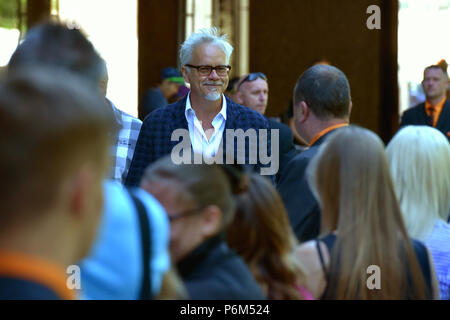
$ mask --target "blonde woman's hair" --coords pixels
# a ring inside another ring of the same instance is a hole
[[[450,144],[445,136],[437,129],[427,126],[407,126],[399,131],[390,142],[386,149],[395,188],[400,205],[407,230],[412,237],[424,240],[432,231],[437,219],[448,220],[450,209]]]
[[[307,171],[308,179],[314,193],[318,199],[322,210],[322,233],[327,234],[336,230],[337,234],[336,242],[330,255],[330,261],[328,290],[325,294],[325,298],[344,299],[414,299],[427,297],[424,278],[408,235],[404,226],[398,203],[395,195],[383,144],[377,135],[370,131],[356,126],[350,126],[336,130],[320,148],[315,158],[311,161]],[[377,265],[382,273],[380,290],[371,290],[367,288],[367,268],[372,265]],[[407,269],[411,277],[408,281]]]

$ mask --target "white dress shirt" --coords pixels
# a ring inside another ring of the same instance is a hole
[[[208,139],[207,135],[203,129],[201,122],[197,118],[194,110],[191,105],[190,98],[190,94],[189,92],[186,102],[185,115],[188,125],[190,138],[194,152],[202,154],[207,157],[211,158],[215,156],[219,149],[225,127],[227,106],[226,99],[222,93],[222,107],[219,113],[214,118],[212,122],[213,129],[209,129],[206,131],[213,130],[215,131],[211,134],[207,134],[211,137]]]

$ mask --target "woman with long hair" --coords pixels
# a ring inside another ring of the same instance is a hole
[[[424,242],[432,254],[440,285],[441,299],[450,299],[450,226],[447,222],[450,212],[450,144],[445,136],[437,129],[427,126],[407,126],[398,132],[390,142],[386,149],[395,188],[407,230],[410,236]]]
[[[308,280],[307,286],[316,297],[324,299],[430,299],[438,296],[438,287],[433,264],[429,251],[422,243],[410,239],[405,228],[395,193],[382,141],[371,131],[355,126],[350,126],[338,130],[327,139],[307,169],[308,181],[321,206],[322,213],[321,238],[301,245],[296,252],[298,257],[306,269]]]
[[[286,211],[281,199],[273,185],[266,178],[256,174],[248,173],[241,176],[235,185],[236,203],[236,211],[234,220],[227,233],[227,241],[230,247],[236,251],[247,263],[255,278],[263,290],[267,299],[313,299],[312,295],[300,284],[304,281],[302,270],[293,252],[298,243],[290,226]]]

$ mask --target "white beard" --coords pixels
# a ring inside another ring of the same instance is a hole
[[[221,98],[221,94],[218,92],[211,92],[209,93],[205,96],[206,101],[207,100],[212,101],[216,101]]]

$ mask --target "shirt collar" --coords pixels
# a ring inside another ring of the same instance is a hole
[[[425,104],[426,109],[427,113],[429,112],[431,108],[435,108],[433,109],[437,112],[439,112],[441,111],[446,100],[446,96],[443,96],[445,97],[434,106],[432,106],[430,102],[426,101]]]
[[[190,100],[190,92],[189,92],[186,100],[185,115],[187,117],[193,114],[194,116],[195,114],[195,112],[193,108],[192,107]],[[227,104],[225,96],[222,93],[222,105],[221,109],[218,114],[219,115],[220,114],[223,118],[225,121],[227,117]]]

